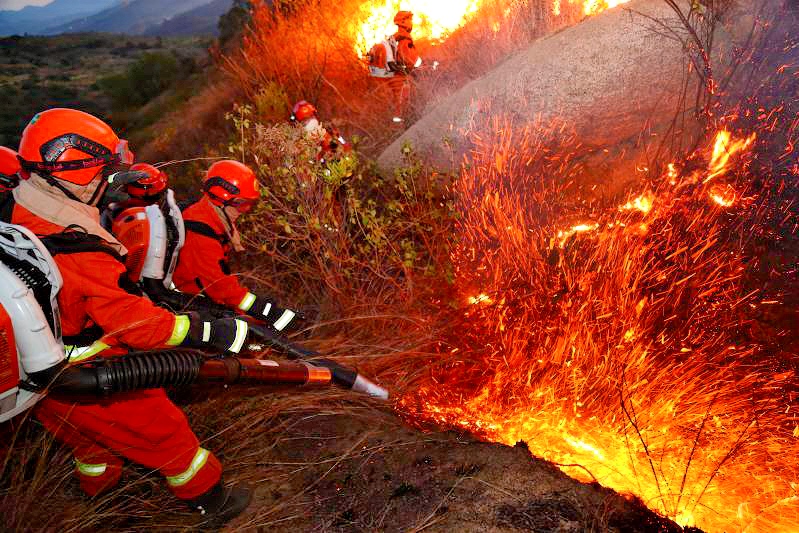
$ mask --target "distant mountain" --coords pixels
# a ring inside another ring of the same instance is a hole
[[[89,16],[119,4],[122,0],[56,0],[44,6],[29,6],[17,11],[0,11],[0,35],[25,34],[43,34],[46,28],[67,23],[74,19]]]
[[[183,13],[178,14],[159,24],[151,27],[144,32],[145,35],[170,36],[209,35],[218,35],[218,19],[232,7],[234,0],[214,0],[209,3]]]
[[[117,5],[95,14],[74,20],[66,24],[52,26],[45,31],[49,34],[87,32],[104,32],[134,34],[141,34],[151,27],[159,24],[176,15],[187,12],[204,5],[209,4],[211,0],[124,0]]]

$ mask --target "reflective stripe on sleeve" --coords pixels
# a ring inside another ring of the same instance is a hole
[[[239,302],[238,308],[243,311],[249,311],[252,307],[256,300],[256,296],[252,293],[248,292],[244,297],[240,303]]]
[[[65,353],[69,362],[79,362],[91,358],[109,347],[110,346],[100,341],[96,341],[89,346],[65,346]]]
[[[278,331],[282,331],[291,321],[294,318],[295,314],[292,310],[284,310],[283,314],[279,318],[274,324],[274,328]]]
[[[262,316],[266,317],[270,311],[271,309],[271,303],[269,302],[267,302],[265,307],[262,312]]]
[[[190,320],[188,316],[184,315],[176,315],[172,333],[166,344],[170,346],[176,346],[181,344],[185,340],[190,328]]]
[[[235,353],[239,353],[243,346],[246,340],[248,331],[248,324],[242,320],[236,319],[234,321],[236,325],[236,329],[235,338],[229,350],[230,352]]]
[[[102,475],[106,472],[107,468],[107,463],[94,464],[84,463],[75,458],[75,463],[77,471],[82,475],[90,477],[98,477]]]
[[[211,335],[211,323],[207,321],[203,321],[203,326],[202,341],[206,343],[210,341]]]
[[[203,448],[199,448],[189,466],[185,471],[174,476],[170,476],[166,477],[167,482],[171,487],[176,487],[184,485],[190,481],[199,471],[205,465],[209,455],[209,451]]]

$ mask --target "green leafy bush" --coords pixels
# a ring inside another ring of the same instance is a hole
[[[262,201],[241,227],[251,248],[270,255],[267,262],[281,281],[281,286],[290,286],[294,295],[306,290],[306,297],[318,302],[331,294],[343,295],[355,302],[385,291],[387,284],[401,290],[393,291],[393,298],[404,298],[426,284],[415,285],[418,279],[445,278],[447,257],[441,257],[453,213],[453,205],[448,196],[449,177],[428,174],[408,149],[406,165],[391,176],[383,176],[372,166],[361,161],[356,150],[321,160],[319,138],[289,123],[266,126],[253,119],[253,108],[239,105],[229,117],[239,135],[229,147],[230,153],[256,168],[262,183]]]
[[[185,78],[194,68],[193,61],[180,58],[173,54],[160,52],[145,53],[123,73],[106,77],[99,80],[99,86],[112,100],[113,106],[116,110],[127,109],[145,104],[160,94],[180,79]]]

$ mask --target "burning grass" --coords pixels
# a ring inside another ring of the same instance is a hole
[[[490,440],[511,444],[525,440],[533,454],[551,460],[571,475],[638,496],[645,504],[682,524],[697,525],[711,531],[795,531],[799,528],[798,471],[793,458],[799,450],[792,393],[799,384],[791,357],[783,352],[779,338],[760,335],[757,318],[795,293],[795,253],[785,253],[783,265],[772,265],[767,287],[759,264],[766,249],[796,244],[795,167],[771,163],[795,137],[796,119],[787,110],[781,119],[736,131],[720,129],[703,148],[654,172],[649,182],[620,204],[581,201],[571,179],[579,173],[579,149],[562,125],[516,127],[496,117],[485,128],[454,187],[459,217],[451,255],[456,275],[451,333],[440,346],[441,361],[398,406],[411,421],[428,421],[463,428]],[[753,125],[746,110],[726,121],[741,127]],[[785,103],[776,102],[774,108],[785,112]]]

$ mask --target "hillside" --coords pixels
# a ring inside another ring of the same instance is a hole
[[[56,0],[44,6],[27,6],[18,11],[0,11],[0,35],[10,35],[14,34],[21,35],[26,33],[35,34],[45,33],[46,29],[56,25],[61,25],[76,18],[87,16],[109,8],[121,2],[123,0],[82,0],[78,2],[71,0]]]
[[[214,0],[209,3],[200,6],[186,12],[180,13],[159,24],[153,26],[144,31],[144,35],[162,36],[217,35],[219,31],[218,26],[218,19],[231,8],[234,0]]]
[[[133,0],[124,2],[92,15],[73,20],[65,24],[52,26],[45,31],[49,34],[87,32],[103,32],[133,34],[139,34],[143,33],[152,26],[160,24],[176,15],[187,12],[209,3],[209,0],[174,0],[167,2],[159,0]]]
[[[660,0],[635,0],[586,20],[580,24],[541,39],[482,77],[464,86],[447,98],[426,110],[423,117],[395,140],[379,157],[380,164],[389,169],[402,160],[402,147],[408,142],[430,162],[448,170],[453,161],[457,167],[471,146],[468,139],[473,126],[500,110],[511,110],[511,118],[520,123],[561,121],[575,131],[584,147],[588,167],[585,178],[608,192],[618,192],[637,179],[635,166],[646,166],[645,162],[661,143],[668,143],[674,119],[685,125],[679,132],[687,146],[694,112],[692,99],[684,99],[683,94],[696,94],[698,81],[685,76],[686,59],[682,42],[678,39],[680,22],[670,7]],[[728,52],[740,47],[752,28],[746,5],[741,12],[727,18],[724,25],[718,29],[714,51],[719,70],[734,56]],[[656,31],[656,24],[671,29],[671,33]]]
[[[0,145],[17,147],[19,134],[34,114],[48,107],[61,106],[74,107],[108,117],[112,106],[112,98],[100,88],[100,80],[123,72],[145,54],[157,54],[180,57],[199,62],[205,57],[208,42],[198,38],[164,39],[152,37],[125,37],[103,34],[76,34],[54,37],[9,37],[0,39],[0,82],[4,89],[4,97],[0,109]]]

